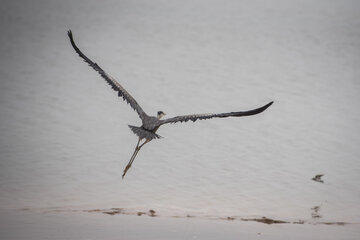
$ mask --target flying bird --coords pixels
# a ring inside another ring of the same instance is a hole
[[[144,145],[152,140],[162,138],[156,132],[160,126],[168,123],[185,122],[215,118],[238,117],[254,115],[262,112],[274,103],[271,100],[271,102],[259,108],[247,111],[230,112],[226,113],[210,114],[194,114],[172,117],[173,118],[162,119],[166,114],[162,111],[158,111],[156,116],[150,116],[144,112],[144,111],[134,98],[125,90],[122,85],[109,75],[96,63],[91,60],[84,54],[80,50],[75,43],[73,37],[71,30],[68,30],[68,36],[72,46],[78,55],[91,67],[100,74],[103,79],[117,92],[118,96],[123,98],[138,114],[142,122],[142,126],[139,127],[130,125],[129,126],[133,133],[138,136],[138,141],[133,154],[123,172],[122,179],[130,168],[137,154]]]
[[[323,177],[321,176],[325,176],[323,174],[319,174],[315,176],[312,178],[312,180],[317,182],[324,183],[324,182],[321,178]]]

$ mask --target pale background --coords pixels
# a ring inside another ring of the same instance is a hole
[[[229,216],[265,216],[280,219],[297,219],[312,220],[312,207],[320,206],[321,221],[360,222],[360,147],[360,79],[360,2],[327,0],[265,1],[159,1],[0,1],[0,209],[40,208],[83,209],[118,207],[139,210],[155,209],[160,215]],[[76,55],[69,42],[65,32],[71,28],[79,48],[122,84],[135,98],[149,115],[161,110],[169,117],[183,114],[247,110],[275,101],[269,109],[260,115],[244,118],[220,119],[164,126],[157,132],[164,138],[150,143],[142,149],[125,179],[121,181],[121,174],[134,149],[137,140],[126,124],[141,125],[136,113],[119,98],[103,80]],[[324,173],[324,184],[311,181],[313,175]]]

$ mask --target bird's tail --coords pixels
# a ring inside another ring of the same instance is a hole
[[[147,130],[141,127],[134,126],[130,125],[128,125],[135,135],[142,139],[146,139],[150,140],[162,138],[161,136],[157,134]]]

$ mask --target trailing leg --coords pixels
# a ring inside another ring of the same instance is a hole
[[[146,139],[144,143],[143,143],[139,146],[141,140],[140,137],[134,152],[132,156],[123,173],[122,177],[123,179],[125,175],[127,171],[128,171],[132,164],[137,154],[140,150],[142,147],[143,146],[150,141],[152,140]]]
[[[134,158],[136,155],[139,149],[139,145],[141,140],[141,138],[139,138],[137,145],[135,148],[134,152],[129,162],[125,168],[122,176],[123,179],[125,175],[129,168],[130,168]]]

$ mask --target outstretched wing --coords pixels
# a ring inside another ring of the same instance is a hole
[[[258,114],[262,112],[268,108],[269,106],[273,104],[273,102],[270,102],[262,107],[255,109],[247,111],[238,112],[234,112],[215,114],[198,114],[179,116],[162,120],[159,121],[159,126],[165,124],[169,123],[184,122],[191,121],[195,122],[197,120],[202,120],[214,118],[236,117],[248,116]]]
[[[129,103],[132,108],[138,113],[139,117],[143,120],[147,116],[140,106],[136,101],[119,83],[113,78],[109,75],[101,68],[95,63],[91,61],[88,57],[84,55],[76,45],[74,41],[73,36],[71,30],[69,30],[68,33],[69,38],[72,45],[78,55],[96,71],[97,71],[114,90],[118,92],[118,96],[123,98],[127,103]]]

